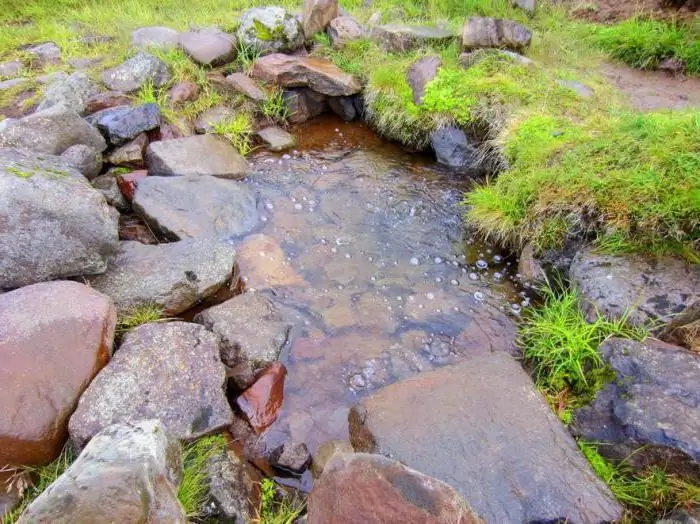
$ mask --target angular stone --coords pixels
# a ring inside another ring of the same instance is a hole
[[[466,51],[481,48],[506,48],[518,52],[522,51],[529,47],[532,37],[532,32],[521,24],[508,20],[474,16],[467,19],[462,31],[462,48]]]
[[[297,142],[295,136],[276,126],[272,126],[259,130],[256,134],[264,143],[266,148],[272,151],[283,151],[291,148],[295,146]]]
[[[350,16],[339,16],[331,21],[328,25],[327,32],[332,47],[336,49],[341,49],[349,42],[361,39],[366,36],[366,32],[360,23],[354,18]]]
[[[111,144],[120,145],[134,139],[141,134],[159,127],[161,123],[161,114],[158,105],[154,103],[149,103],[133,107],[127,106],[120,106],[103,110],[89,116],[87,120],[98,128]]]
[[[192,60],[201,65],[212,66],[222,65],[233,61],[236,57],[236,50],[234,38],[232,36],[215,29],[201,29],[203,30],[187,32],[180,35],[180,45],[184,51]]]
[[[235,111],[226,106],[216,106],[207,110],[198,116],[194,124],[194,129],[197,134],[215,133],[217,124],[232,120],[235,116]]]
[[[303,46],[304,36],[302,28],[297,18],[280,7],[266,7],[262,8],[252,8],[245,12],[241,18],[241,22],[237,31],[238,43],[244,47],[256,49],[264,54],[295,51]]]
[[[326,466],[336,453],[353,453],[354,451],[352,446],[349,442],[341,440],[330,440],[321,445],[314,456],[311,465],[311,470],[314,478],[317,479],[321,476]]]
[[[52,83],[46,90],[42,96],[42,100],[37,107],[37,111],[42,111],[56,106],[60,106],[66,110],[70,110],[79,114],[84,114],[86,109],[88,100],[100,92],[99,88],[95,82],[83,72],[76,72],[65,78]]]
[[[368,397],[352,409],[349,417],[351,441],[357,451],[378,453],[391,457],[453,486],[486,522],[558,521],[585,522],[614,521],[621,517],[622,509],[605,485],[598,479],[570,436],[535,388],[530,378],[514,359],[502,352],[471,357],[458,365],[443,368],[391,385]]]
[[[204,135],[151,143],[147,149],[146,160],[150,175],[171,176],[203,176],[207,175],[235,180],[245,177],[249,169],[248,163],[236,150],[230,143],[221,138],[211,135]]]
[[[274,467],[294,473],[299,473],[303,472],[311,461],[311,456],[305,443],[300,442],[288,441],[272,452],[270,458],[270,464]]]
[[[119,189],[127,201],[132,201],[139,183],[144,177],[148,176],[148,170],[136,170],[128,173],[118,174],[117,173],[116,178]]]
[[[97,434],[67,471],[62,475],[31,503],[19,520],[18,524],[54,523],[59,524],[86,524],[102,522],[142,522],[184,524],[188,522],[183,508],[177,498],[177,489],[182,477],[181,449],[178,441],[167,435],[162,424],[156,420],[145,420],[132,424],[119,424],[111,426]]]
[[[92,382],[80,399],[76,410],[69,422],[70,439],[80,449],[95,435],[112,424],[131,423],[151,418],[160,420],[169,434],[180,440],[191,440],[214,432],[232,423],[233,417],[224,392],[225,370],[219,359],[219,338],[199,325],[177,321],[173,322],[144,324],[128,332],[109,364]]]
[[[236,91],[245,95],[255,101],[262,102],[267,99],[267,95],[258,85],[254,80],[244,73],[236,72],[226,77],[225,81],[229,85]]]
[[[117,249],[117,216],[98,191],[94,189],[82,175],[56,157],[45,156],[14,149],[0,149],[0,222],[3,226],[0,230],[0,289],[18,287],[52,279],[99,273],[105,270],[107,259]]]
[[[690,266],[681,260],[670,257],[655,259],[635,255],[617,256],[596,253],[593,248],[584,248],[576,254],[570,268],[570,284],[580,290],[582,305],[590,322],[596,317],[596,309],[607,317],[617,319],[629,312],[628,320],[635,324],[643,324],[647,322],[669,322],[673,316],[682,312],[686,305],[700,301],[700,266],[694,265]]]
[[[134,30],[131,35],[131,42],[134,47],[144,49],[150,48],[169,49],[173,49],[178,46],[180,34],[179,32],[171,28],[159,26],[153,26],[151,27],[145,27]]]
[[[63,71],[55,71],[53,72],[47,73],[36,77],[36,81],[40,84],[44,85],[48,85],[64,80],[68,78],[68,74]]]
[[[0,405],[3,415],[0,419],[0,465],[43,465],[53,460],[60,452],[67,438],[67,424],[80,396],[93,378],[109,361],[116,322],[116,311],[110,299],[82,284],[68,281],[56,281],[31,285],[0,295],[0,324],[2,331],[0,342],[0,382],[2,386]]]
[[[347,122],[354,120],[359,115],[354,101],[356,97],[354,97],[330,97],[328,100],[328,104],[333,112]]]
[[[131,99],[124,93],[113,91],[109,91],[107,92],[102,92],[92,96],[87,100],[86,105],[85,114],[90,115],[104,109],[120,106],[131,105]]]
[[[513,5],[514,5],[524,10],[529,14],[534,14],[536,7],[536,0],[513,0]]]
[[[77,144],[70,147],[63,152],[60,157],[62,162],[73,167],[90,180],[93,179],[99,175],[103,166],[103,159],[101,153],[89,146],[81,144]]]
[[[320,479],[315,482],[308,501],[308,524],[324,524],[330,522],[341,524],[360,522],[368,524],[393,523],[416,523],[421,522],[439,524],[478,524],[483,522],[468,506],[456,491],[447,484],[409,468],[394,460],[380,456],[361,453],[339,453],[332,458]]]
[[[316,34],[323,31],[333,19],[337,18],[339,14],[338,0],[305,0],[301,19],[303,32],[308,41]]]
[[[188,101],[193,101],[197,99],[199,89],[196,83],[191,81],[183,81],[177,83],[170,89],[168,97],[170,105],[174,107]]]
[[[11,61],[0,63],[0,77],[9,79],[14,78],[21,76],[22,72],[24,68],[22,62],[18,60]]]
[[[107,161],[112,165],[138,168],[142,168],[146,165],[144,159],[146,148],[148,144],[148,136],[143,132],[131,141],[116,149],[107,157]]]
[[[99,152],[103,152],[107,147],[103,138],[97,130],[74,112],[62,110],[57,107],[40,112],[34,113],[20,119],[14,120],[0,129],[0,148],[20,148],[51,155],[59,155],[72,146],[78,144],[88,145]]]
[[[286,256],[277,242],[271,237],[261,234],[249,235],[237,248],[240,273],[247,289],[256,290],[287,286],[304,285],[304,280],[287,261]]]
[[[346,73],[326,59],[284,55],[278,53],[259,58],[254,65],[252,75],[264,81],[273,83],[286,87],[308,87],[319,93],[331,96],[348,96],[358,93],[361,89],[359,82],[352,76]]]
[[[299,88],[284,91],[283,95],[290,114],[289,119],[290,123],[303,123],[325,112],[328,108],[327,97],[308,88]]]
[[[245,415],[253,428],[257,433],[261,433],[275,421],[282,406],[284,394],[284,383],[287,371],[283,364],[275,362],[263,371],[256,379],[255,383],[243,392],[236,400],[237,405]]]
[[[113,174],[106,174],[94,178],[91,182],[93,187],[102,193],[103,196],[108,204],[114,207],[121,212],[126,212],[130,210],[130,206],[122,194],[118,186],[116,178]]]
[[[221,454],[211,457],[206,466],[206,472],[208,491],[213,509],[206,508],[207,514],[211,522],[236,524],[241,523],[250,523],[255,521],[255,512],[251,504],[257,497],[257,490],[256,483],[249,471],[245,462],[238,458],[233,451],[227,451]]]
[[[435,27],[425,26],[415,26],[396,24],[390,24],[386,25],[373,27],[371,31],[372,38],[380,43],[387,51],[395,53],[403,53],[414,50],[420,47],[428,45],[444,45],[449,43],[455,39],[455,35],[452,31]]]
[[[35,60],[35,65],[42,66],[61,63],[61,48],[53,42],[46,42],[40,44],[32,45],[24,48],[24,51],[33,56]]]
[[[201,236],[213,236],[225,238],[245,235],[254,229],[259,223],[255,192],[247,185],[208,176],[165,177],[147,176],[139,183],[133,200],[134,210],[155,230],[172,239],[180,239]]]
[[[79,70],[87,70],[97,66],[104,61],[104,57],[80,57],[76,58],[68,59],[68,62],[74,69]]]
[[[448,126],[439,129],[430,134],[430,139],[431,145],[436,155],[437,161],[442,164],[452,167],[470,169],[478,169],[482,163],[482,156],[476,144],[468,138],[465,132],[461,129],[456,127]]]
[[[184,312],[200,301],[215,293],[230,279],[235,261],[235,251],[231,245],[211,238],[197,238],[156,245],[145,245],[138,242],[121,242],[119,251],[110,261],[106,272],[89,280],[91,286],[113,299],[118,311],[125,313],[141,306],[156,305],[162,307],[167,315],[172,316]]]
[[[413,102],[417,105],[421,104],[425,93],[426,85],[435,78],[442,63],[442,59],[438,56],[433,55],[431,56],[426,56],[413,63],[408,72],[407,79],[413,91]]]
[[[544,282],[545,278],[545,274],[539,262],[535,256],[534,247],[532,243],[528,243],[521,252],[518,265],[518,273],[520,276],[520,281],[532,285],[536,285]]]
[[[138,54],[115,68],[106,71],[101,75],[102,80],[109,89],[129,93],[137,91],[147,83],[152,82],[153,86],[157,88],[162,87],[171,79],[171,73],[168,65],[153,55],[143,52],[139,52]]]

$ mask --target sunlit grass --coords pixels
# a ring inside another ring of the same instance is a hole
[[[235,116],[213,123],[214,132],[230,141],[233,146],[244,156],[248,155],[253,149],[252,140],[253,124],[250,114],[243,112],[239,112]]]
[[[224,452],[226,448],[226,442],[224,437],[220,435],[215,435],[202,438],[183,447],[183,478],[178,490],[178,499],[185,510],[187,516],[190,521],[196,521],[202,514],[209,495],[208,477],[206,471],[207,464],[211,458]]]
[[[118,317],[116,330],[118,334],[123,334],[143,324],[159,321],[164,318],[165,312],[162,306],[152,304],[149,304],[137,307],[122,313]]]
[[[295,496],[289,497],[279,497],[275,483],[269,479],[263,479],[260,484],[261,500],[261,508],[260,513],[257,519],[258,524],[292,524],[301,514],[304,510],[305,504],[303,500]]]

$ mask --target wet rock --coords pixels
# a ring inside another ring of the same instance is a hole
[[[132,201],[139,183],[144,177],[148,176],[148,170],[137,170],[126,173],[122,173],[116,174],[116,178],[119,189],[127,201]]]
[[[359,82],[353,77],[346,73],[329,61],[324,59],[285,55],[277,53],[260,58],[254,64],[252,75],[264,81],[278,84],[284,87],[308,87],[319,93],[331,96],[348,96],[358,93],[361,89]]]
[[[565,80],[560,79],[555,82],[561,87],[575,92],[579,97],[588,99],[592,97],[594,93],[592,89],[584,84],[577,81]]]
[[[114,207],[121,212],[127,212],[130,208],[129,204],[122,194],[118,186],[116,178],[113,174],[106,174],[94,178],[91,182],[93,187],[99,191],[103,196],[108,204]]]
[[[173,107],[183,104],[184,102],[193,101],[197,99],[199,89],[196,83],[191,81],[183,81],[175,84],[169,91],[168,97],[170,105]]]
[[[290,113],[289,120],[292,123],[303,123],[325,112],[328,108],[327,97],[308,88],[302,88],[298,89],[291,89],[284,92],[284,98]]]
[[[139,52],[138,54],[115,68],[106,71],[101,75],[102,80],[109,89],[129,93],[137,91],[147,83],[152,82],[153,86],[157,88],[163,87],[171,78],[171,73],[167,64],[151,54],[143,52]]]
[[[249,472],[244,462],[239,459],[233,451],[227,451],[221,454],[211,457],[206,466],[206,472],[209,498],[212,508],[207,508],[207,516],[217,523],[243,524],[253,522],[255,518],[255,511],[251,506],[256,497],[257,490],[255,481]]]
[[[89,116],[87,120],[98,128],[103,135],[114,145],[120,145],[136,138],[141,134],[159,127],[161,123],[161,114],[158,105],[154,103],[149,103],[133,107],[127,106],[120,106],[103,110]]]
[[[513,0],[513,5],[517,6],[525,11],[529,14],[534,14],[536,7],[536,0]]]
[[[272,151],[283,151],[291,148],[295,146],[297,142],[295,136],[276,126],[272,126],[259,130],[256,134],[264,143],[266,148]]]
[[[344,47],[349,42],[361,39],[366,36],[366,32],[360,23],[354,18],[350,16],[340,16],[330,21],[327,29],[327,33],[333,48],[340,49]]]
[[[544,282],[545,277],[545,273],[535,255],[535,250],[532,243],[528,243],[521,252],[518,265],[518,272],[521,281],[532,285],[536,285]]]
[[[367,523],[400,522],[425,522],[449,524],[477,524],[482,522],[452,487],[445,483],[409,468],[394,460],[377,455],[339,453],[331,459],[320,479],[315,482],[308,501],[308,524],[363,522]]]
[[[150,305],[160,306],[169,315],[176,315],[189,309],[198,302],[215,293],[230,279],[235,260],[235,252],[230,244],[208,238],[198,238],[152,246],[134,242],[121,242],[119,251],[110,261],[106,272],[89,280],[91,287],[112,298],[119,312],[123,312]]]
[[[86,102],[85,114],[90,115],[104,109],[120,106],[127,106],[131,104],[131,99],[124,93],[113,91],[109,91],[96,94],[90,97]]]
[[[209,175],[222,178],[233,179],[243,178],[248,173],[249,167],[248,163],[236,150],[230,143],[221,138],[211,135],[204,135],[151,143],[147,149],[146,160],[150,175],[171,176],[187,175],[192,176],[202,176]]]
[[[151,27],[145,27],[134,30],[131,35],[131,42],[134,47],[144,49],[150,48],[169,49],[173,49],[178,46],[180,34],[179,32],[171,28],[159,26],[153,26]]]
[[[630,310],[629,321],[639,325],[648,322],[668,322],[675,315],[682,312],[686,305],[700,300],[700,266],[690,266],[681,260],[670,257],[655,259],[632,255],[626,256],[615,256],[596,253],[593,248],[584,248],[576,254],[570,268],[570,282],[581,292],[582,306],[590,321],[596,317],[596,309],[610,318],[620,318]]]
[[[301,19],[303,32],[308,41],[316,34],[323,31],[333,19],[337,18],[339,14],[338,0],[305,0]]]
[[[311,465],[311,470],[315,479],[320,477],[329,461],[338,453],[350,454],[354,452],[352,445],[348,441],[338,440],[331,440],[322,444],[314,455]]]
[[[700,424],[700,356],[682,348],[651,339],[644,342],[638,342],[624,339],[610,339],[599,347],[599,352],[615,372],[616,379],[599,393],[592,404],[576,411],[573,426],[577,434],[587,439],[606,443],[606,449],[618,444],[631,445],[636,448],[644,446],[663,447],[685,454],[696,462],[700,460],[700,435],[697,430]]]
[[[53,42],[46,42],[41,44],[31,45],[23,49],[25,52],[32,55],[34,65],[42,67],[47,65],[58,64],[61,60],[61,48]]]
[[[282,406],[284,393],[284,383],[287,371],[283,364],[275,362],[258,375],[254,384],[244,391],[236,400],[237,405],[245,415],[253,428],[257,433],[261,433],[275,421]]]
[[[436,155],[437,161],[442,164],[455,168],[476,169],[481,167],[483,159],[477,144],[472,141],[462,129],[456,127],[448,126],[439,129],[430,134],[430,139],[431,145]]]
[[[40,155],[15,149],[0,149],[0,223],[4,225],[0,230],[0,288],[12,288],[52,279],[104,272],[108,258],[117,248],[117,218],[100,193],[91,187],[87,180],[77,171],[61,162],[60,158]]]
[[[288,262],[284,253],[276,240],[263,234],[249,235],[237,248],[240,273],[247,289],[258,290],[287,286],[304,285],[304,280]]]
[[[160,420],[169,434],[180,440],[191,440],[211,433],[231,423],[233,417],[224,393],[225,371],[219,359],[219,338],[199,325],[176,321],[176,322],[144,324],[127,333],[109,365],[100,372],[81,397],[76,410],[69,422],[69,433],[73,444],[80,448],[95,435],[113,423],[130,423],[151,418]]]
[[[116,149],[107,157],[107,161],[112,165],[138,168],[142,168],[146,165],[144,159],[146,148],[148,144],[148,136],[143,132],[131,141]]]
[[[230,120],[234,118],[235,112],[227,106],[216,106],[207,110],[198,116],[194,124],[194,131],[199,134],[214,133],[216,129],[216,125]]]
[[[10,79],[18,77],[22,74],[24,67],[21,61],[16,60],[0,63],[0,77]]]
[[[109,361],[116,322],[116,312],[110,299],[82,284],[66,281],[56,281],[31,285],[0,295],[0,324],[3,333],[0,342],[0,379],[3,389],[0,404],[3,416],[0,420],[0,465],[40,465],[48,463],[59,454],[67,438],[67,424],[80,396],[95,375]]]
[[[201,65],[212,66],[222,65],[233,61],[236,57],[236,52],[235,41],[233,37],[219,30],[208,28],[197,31],[186,32],[180,35],[180,45],[184,51],[192,60]]]
[[[429,372],[387,387],[364,400],[352,409],[349,417],[351,441],[357,451],[378,453],[389,456],[455,487],[473,509],[488,522],[557,521],[561,519],[578,522],[615,521],[623,512],[606,486],[598,479],[570,436],[535,388],[530,378],[514,359],[503,352],[471,357],[463,363]]]
[[[442,63],[442,59],[438,56],[432,55],[421,58],[412,64],[408,72],[407,78],[408,82],[412,89],[413,95],[413,102],[417,105],[421,105],[425,91],[426,85],[435,78]]]
[[[534,61],[520,54],[503,49],[489,48],[491,49],[478,49],[460,54],[458,61],[463,68],[468,69],[475,65],[488,56],[496,56],[523,66],[528,67],[536,65]]]
[[[66,110],[70,110],[79,114],[84,114],[86,109],[88,100],[100,91],[96,83],[88,76],[84,73],[80,72],[76,72],[51,84],[44,93],[37,109],[38,112],[56,106],[60,106]]]
[[[180,445],[176,440],[167,435],[162,424],[156,420],[146,420],[131,424],[117,424],[109,427],[97,434],[67,471],[62,475],[31,503],[18,522],[22,524],[49,522],[59,524],[84,524],[102,522],[143,522],[185,524],[187,520],[184,510],[177,498],[177,489],[182,477],[182,469]]]
[[[101,153],[89,146],[81,144],[77,144],[70,147],[63,152],[60,157],[62,162],[73,167],[90,180],[99,175],[102,169],[103,161]]]
[[[397,24],[390,24],[386,25],[373,27],[371,31],[371,37],[381,45],[389,52],[398,53],[408,52],[427,45],[444,45],[449,43],[455,39],[455,35],[452,31],[435,27],[425,26],[416,26]]]
[[[304,42],[304,36],[302,28],[297,18],[280,7],[251,8],[243,14],[237,33],[238,41],[242,46],[257,49],[263,54],[283,52],[292,52],[302,47]]]
[[[474,16],[467,19],[462,31],[462,44],[463,50],[468,51],[479,48],[506,48],[518,52],[525,50],[529,47],[532,37],[532,32],[521,24],[508,20]]]
[[[354,101],[355,97],[329,97],[328,102],[329,106],[333,112],[347,122],[351,121],[357,118],[358,114]]]
[[[14,120],[0,129],[0,148],[20,148],[51,155],[59,155],[72,146],[78,144],[88,145],[99,152],[103,152],[107,147],[103,138],[97,130],[74,112],[62,110],[57,107],[40,112],[34,113],[23,118]]]
[[[134,210],[154,229],[172,240],[202,236],[213,236],[225,238],[245,235],[255,228],[259,221],[255,193],[249,186],[210,176],[163,177],[149,176],[139,182],[133,201]]]
[[[237,72],[227,76],[225,80],[228,85],[237,92],[241,93],[255,101],[262,102],[266,100],[267,96],[254,80],[244,73]]]
[[[274,467],[294,473],[300,473],[304,471],[311,460],[311,456],[305,444],[301,442],[289,441],[273,451],[270,456],[270,464]]]

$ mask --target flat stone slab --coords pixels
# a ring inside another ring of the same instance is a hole
[[[402,53],[414,50],[426,44],[439,44],[448,43],[457,37],[452,31],[431,26],[410,25],[396,24],[388,24],[373,27],[371,31],[371,37],[385,47],[388,51],[396,53]]]
[[[226,82],[234,90],[245,95],[253,100],[260,102],[264,101],[268,98],[266,94],[255,81],[245,74],[240,72],[236,72],[226,77]]]
[[[297,141],[295,136],[276,126],[272,126],[260,130],[256,134],[265,144],[266,148],[272,151],[281,151],[292,148],[296,145]]]
[[[519,363],[504,353],[493,353],[473,357],[460,364],[432,371],[389,386],[366,398],[351,410],[349,418],[351,441],[356,451],[378,453],[393,458],[410,467],[450,484],[487,523],[548,521],[591,522],[615,521],[622,516],[622,509],[608,489],[596,476],[571,437],[553,413]]]
[[[159,26],[153,26],[136,29],[132,33],[132,46],[144,49],[150,48],[171,49],[178,47],[180,34],[177,30],[171,28]]]
[[[213,66],[222,65],[232,61],[236,58],[236,52],[235,41],[232,36],[217,30],[211,29],[202,29],[204,30],[187,32],[180,35],[180,45],[186,54],[197,63],[202,65]]]

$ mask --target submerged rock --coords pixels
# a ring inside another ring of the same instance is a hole
[[[150,27],[145,27],[134,30],[131,35],[131,42],[134,47],[145,49],[149,48],[172,49],[178,47],[180,32],[171,28],[159,26],[152,26]]]
[[[129,93],[136,91],[143,87],[146,83],[151,82],[154,87],[159,88],[164,86],[170,80],[172,76],[168,65],[156,57],[146,52],[139,52],[138,54],[115,68],[105,71],[102,75],[102,80],[109,89]]]
[[[338,0],[305,0],[304,3],[301,21],[304,34],[308,41],[316,34],[323,31],[334,18],[338,17],[339,11]]]
[[[462,31],[462,46],[465,51],[481,48],[506,48],[517,52],[522,51],[529,47],[532,37],[532,32],[520,24],[509,20],[472,16],[467,19]]]
[[[304,285],[304,280],[295,270],[288,261],[284,252],[277,241],[271,237],[261,234],[249,235],[237,248],[238,254],[238,260],[241,276],[246,285],[247,289],[256,290],[275,288],[285,286]]]
[[[428,26],[419,26],[396,24],[387,24],[389,25],[376,26],[372,28],[371,33],[372,38],[377,41],[388,51],[394,53],[405,53],[426,45],[442,45],[447,44],[456,38],[455,34],[449,30]]]
[[[183,476],[180,445],[177,440],[167,435],[164,426],[157,420],[146,420],[131,424],[116,424],[105,429],[95,436],[78,458],[62,475],[31,503],[19,519],[18,524],[42,523],[71,524],[88,524],[102,522],[147,522],[167,524],[185,524],[187,520],[184,510],[177,498],[177,489]]]
[[[330,97],[328,100],[328,104],[333,112],[347,122],[355,120],[358,116],[357,104],[356,103],[357,96],[351,97]]]
[[[235,41],[233,37],[217,29],[208,28],[197,31],[192,31],[184,33],[180,35],[180,45],[184,51],[192,60],[201,65],[212,66],[222,65],[233,61],[236,57],[236,52]]]
[[[127,333],[109,365],[100,372],[81,397],[77,408],[69,422],[70,438],[76,447],[81,448],[95,435],[112,424],[132,423],[151,418],[160,420],[170,435],[181,440],[191,440],[211,433],[230,424],[233,416],[224,392],[225,370],[219,358],[219,338],[199,325],[176,321],[172,322],[143,324]]]
[[[304,36],[302,28],[297,18],[280,7],[251,8],[243,14],[237,33],[239,43],[245,47],[257,49],[263,54],[294,51],[302,47],[304,42]]]
[[[287,371],[283,364],[276,361],[259,374],[252,386],[245,390],[236,400],[237,405],[245,415],[250,424],[256,432],[260,433],[274,423],[282,406],[284,395],[284,383]]]
[[[352,446],[348,441],[338,440],[330,440],[322,444],[314,455],[311,464],[311,470],[315,479],[318,479],[322,474],[326,466],[334,456],[339,453],[353,453],[354,451]]]
[[[413,102],[417,105],[421,105],[425,91],[426,85],[435,78],[442,63],[442,59],[438,56],[426,56],[413,63],[408,72],[407,79],[413,91]]]
[[[293,473],[302,473],[311,461],[311,456],[306,445],[301,442],[291,441],[287,441],[280,447],[272,451],[269,461],[272,466]]]
[[[58,80],[50,85],[43,94],[42,99],[36,111],[41,111],[55,106],[59,106],[66,110],[70,110],[79,114],[84,114],[86,109],[88,100],[100,91],[96,83],[88,76],[84,73],[80,72],[76,72],[65,78]]]
[[[352,41],[358,40],[366,36],[365,30],[359,22],[354,18],[350,16],[340,16],[335,18],[328,24],[327,33],[332,47],[339,50]]]
[[[36,284],[0,295],[0,326],[3,332],[0,341],[0,381],[3,393],[0,397],[0,409],[4,415],[0,419],[0,465],[32,466],[47,464],[58,456],[67,438],[68,419],[74,410],[80,396],[93,378],[109,361],[116,322],[116,312],[113,304],[108,297],[82,284],[68,281],[56,281]]]
[[[97,127],[112,145],[121,145],[136,138],[141,134],[159,127],[161,123],[161,114],[158,105],[154,103],[149,103],[133,107],[127,106],[121,106],[105,109],[89,116],[87,120]]]

